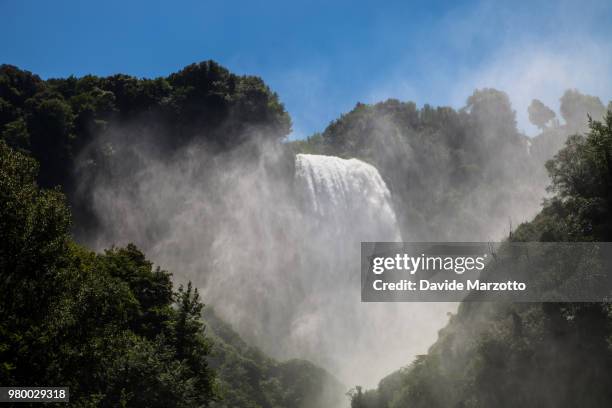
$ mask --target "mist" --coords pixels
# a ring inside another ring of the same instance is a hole
[[[377,115],[362,147],[364,160],[335,158],[338,152],[322,150],[323,155],[296,155],[289,145],[254,136],[234,150],[222,150],[197,142],[168,154],[148,141],[134,142],[124,136],[130,129],[114,128],[100,136],[90,148],[114,151],[113,177],[85,177],[81,191],[88,193],[101,226],[86,240],[96,249],[135,242],[160,266],[172,272],[177,283],[190,281],[200,289],[204,302],[248,341],[276,359],[304,358],[324,367],[349,387],[358,384],[373,388],[381,378],[427,351],[458,305],[451,303],[360,303],[360,241],[500,241],[519,223],[530,219],[539,210],[547,183],[542,161],[552,156],[551,151],[539,158],[530,153],[531,140],[516,132],[514,114],[504,93],[477,90],[459,115],[479,132],[477,138],[466,133],[466,148],[483,161],[477,178],[452,172],[453,154],[436,138],[415,146],[421,135],[406,132],[390,115]],[[448,202],[439,202],[459,183],[465,183],[470,193]],[[347,132],[364,132],[358,127]]]
[[[200,289],[205,302],[227,321],[248,341],[277,359],[304,358],[324,367],[348,385],[361,384],[373,385],[401,361],[409,361],[415,354],[424,353],[454,306],[441,304],[361,304],[360,299],[359,250],[361,240],[400,240],[389,196],[381,203],[370,203],[377,198],[374,193],[351,197],[342,204],[356,204],[342,212],[340,204],[321,201],[318,209],[309,201],[315,198],[303,183],[307,182],[304,177],[294,179],[294,163],[286,158],[279,144],[248,145],[228,154],[210,154],[206,146],[189,146],[170,159],[156,157],[155,153],[120,145],[108,135],[105,141],[128,156],[136,156],[118,182],[100,180],[93,191],[96,213],[103,222],[101,233],[92,239],[93,247],[100,248],[133,242],[142,247],[156,263],[171,271],[178,282],[191,281]],[[379,172],[365,163],[353,160],[352,165],[376,174],[362,174],[359,180],[364,183]],[[374,187],[387,189],[383,181],[379,179]],[[373,209],[385,209],[386,214],[376,214]],[[321,213],[323,206],[327,206],[328,213]]]

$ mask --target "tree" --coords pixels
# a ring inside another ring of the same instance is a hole
[[[575,89],[571,90],[567,90],[561,98],[560,112],[566,122],[567,126],[576,131],[582,131],[588,126],[588,116],[596,120],[601,120],[605,112],[605,108],[599,97],[583,94]]]
[[[528,109],[529,117],[530,122],[542,130],[546,129],[548,123],[556,116],[554,111],[537,99],[533,99]]]
[[[15,151],[0,139],[0,311],[0,383],[7,385],[69,386],[73,405],[85,407],[142,406],[153,407],[206,407],[215,399],[213,371],[208,367],[209,341],[205,336],[201,313],[203,306],[193,289],[173,291],[169,273],[155,267],[134,244],[123,248],[113,248],[102,254],[96,254],[75,244],[69,236],[70,215],[63,195],[57,190],[40,190],[36,183],[38,165],[33,159]]]
[[[575,214],[574,220],[578,229],[576,233],[605,241],[612,239],[612,111],[608,111],[602,122],[589,119],[590,132],[586,136],[576,135],[569,138],[566,145],[546,166],[552,180],[551,191],[555,192],[557,205],[564,208],[566,212]]]
[[[92,180],[107,180],[121,173],[132,173],[135,158],[144,146],[153,147],[156,152],[168,156],[190,144],[205,144],[213,151],[228,151],[250,142],[250,146],[258,146],[261,140],[280,141],[291,131],[291,120],[278,96],[258,77],[236,75],[213,61],[204,61],[187,67],[164,78],[138,78],[121,74],[105,77],[91,75],[43,80],[34,74],[10,65],[0,65],[0,137],[10,146],[35,158],[39,164],[38,182],[44,189],[60,185],[66,194],[76,220],[73,232],[77,238],[88,235],[101,224],[94,211]]]

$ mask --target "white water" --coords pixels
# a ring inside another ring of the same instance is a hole
[[[400,241],[401,237],[389,190],[376,167],[356,159],[346,160],[331,156],[298,154],[296,158],[295,184],[305,203],[305,211],[315,215],[309,222],[313,229],[304,231],[311,244],[305,250],[307,255],[317,257],[318,263],[309,263],[307,272],[312,278],[312,297],[317,299],[317,309],[295,320],[293,338],[302,340],[302,351],[312,360],[331,370],[349,386],[360,385],[372,387],[386,375],[411,362],[417,354],[423,354],[436,338],[437,330],[445,324],[447,312],[453,307],[446,304],[390,303],[360,303],[360,241]],[[328,339],[317,343],[315,349],[304,340],[313,336]]]
[[[346,160],[332,156],[297,154],[296,159],[296,167],[295,174],[296,184],[304,191],[311,210],[329,222],[334,224],[340,231],[354,230],[357,225],[364,225],[372,229],[362,230],[359,236],[361,241],[401,241],[401,236],[397,226],[397,219],[390,201],[390,192],[378,171],[375,167],[362,161],[355,159]]]

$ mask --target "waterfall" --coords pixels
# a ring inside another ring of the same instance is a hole
[[[125,194],[119,203],[129,203],[135,211],[143,209],[154,218],[158,227],[155,242],[145,251],[184,280],[190,280],[201,290],[202,298],[250,344],[279,359],[304,358],[327,369],[349,387],[358,384],[373,388],[381,378],[418,354],[423,354],[435,339],[449,309],[447,305],[403,303],[361,303],[360,298],[360,241],[401,241],[392,202],[392,195],[376,167],[356,159],[346,160],[335,157],[300,154],[294,158],[294,172],[285,171],[278,163],[282,153],[270,150],[262,160],[218,160],[209,178],[202,182],[201,159],[205,152],[196,150],[177,162],[152,166],[137,177],[139,201],[135,202],[132,194]],[[110,220],[117,203],[116,194],[111,190],[105,197],[105,213]],[[137,242],[147,231],[144,226],[128,238]]]
[[[400,241],[401,237],[397,224],[396,216],[390,201],[391,197],[389,190],[378,171],[374,166],[357,159],[351,159],[347,160],[332,156],[304,154],[298,154],[296,158],[295,175],[296,184],[302,192],[310,210],[328,222],[333,223],[337,231],[344,233],[350,231],[361,241]],[[356,229],[359,225],[363,227]]]
[[[308,288],[292,321],[291,328],[286,338],[289,343],[300,345],[296,350],[299,354],[329,369],[349,385],[359,384],[371,387],[396,367],[398,361],[409,362],[418,354],[422,354],[436,337],[440,322],[444,322],[449,308],[446,304],[384,303],[360,303],[360,241],[402,241],[389,190],[375,166],[356,159],[347,160],[332,156],[297,154],[295,161],[294,181],[298,198],[302,205],[303,220],[299,224],[301,243],[295,246],[301,252],[303,263],[294,269],[295,275],[304,277],[301,286]]]

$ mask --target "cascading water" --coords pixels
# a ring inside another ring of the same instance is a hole
[[[217,232],[213,248],[214,260],[203,295],[250,342],[277,358],[305,358],[329,370],[348,386],[361,385],[372,387],[381,378],[398,367],[398,362],[407,363],[434,341],[437,330],[446,319],[447,306],[392,303],[361,303],[360,298],[360,242],[365,241],[396,241],[401,240],[390,192],[375,166],[356,159],[347,160],[331,156],[299,154],[295,157],[295,169],[292,188],[285,189],[287,179],[268,173],[263,165],[252,169],[239,168],[228,180],[228,187],[223,193],[227,215]]]
[[[438,329],[444,325],[449,306],[432,304],[364,303],[360,301],[360,241],[396,241],[401,239],[388,188],[376,168],[360,160],[301,154],[295,157],[294,175],[280,170],[283,154],[272,148],[255,161],[247,154],[207,162],[203,180],[202,150],[195,149],[176,162],[160,164],[154,161],[141,172],[134,174],[125,195],[118,200],[116,190],[97,189],[101,219],[116,219],[117,202],[134,213],[145,212],[149,217],[123,217],[143,221],[142,225],[121,226],[123,240],[140,242],[152,225],[156,225],[153,242],[143,246],[153,259],[175,273],[177,279],[190,280],[201,289],[202,298],[251,344],[278,359],[304,358],[329,370],[349,387],[356,385],[374,387],[378,380],[425,351],[434,340]],[[133,184],[139,195],[135,199]]]
[[[304,154],[297,154],[295,168],[295,178],[297,186],[304,192],[307,200],[312,211],[320,216],[328,222],[332,222],[339,231],[354,230],[356,225],[364,225],[371,228],[355,235],[362,241],[400,241],[401,237],[397,225],[396,216],[390,201],[390,192],[378,171],[375,167],[362,161],[355,159],[346,160],[332,156]]]
[[[310,279],[312,311],[303,310],[293,323],[290,339],[296,341],[309,358],[330,369],[350,385],[360,384],[374,386],[376,381],[391,371],[398,361],[407,363],[413,359],[415,354],[425,352],[427,344],[435,338],[435,333],[449,308],[442,304],[360,303],[360,241],[400,241],[401,237],[392,205],[390,192],[375,166],[356,159],[347,160],[331,156],[297,154],[295,161],[295,185],[306,213],[305,234],[309,241],[302,249],[306,257],[316,258],[316,262],[306,262],[302,268]],[[316,337],[326,339],[312,342],[313,333]]]

